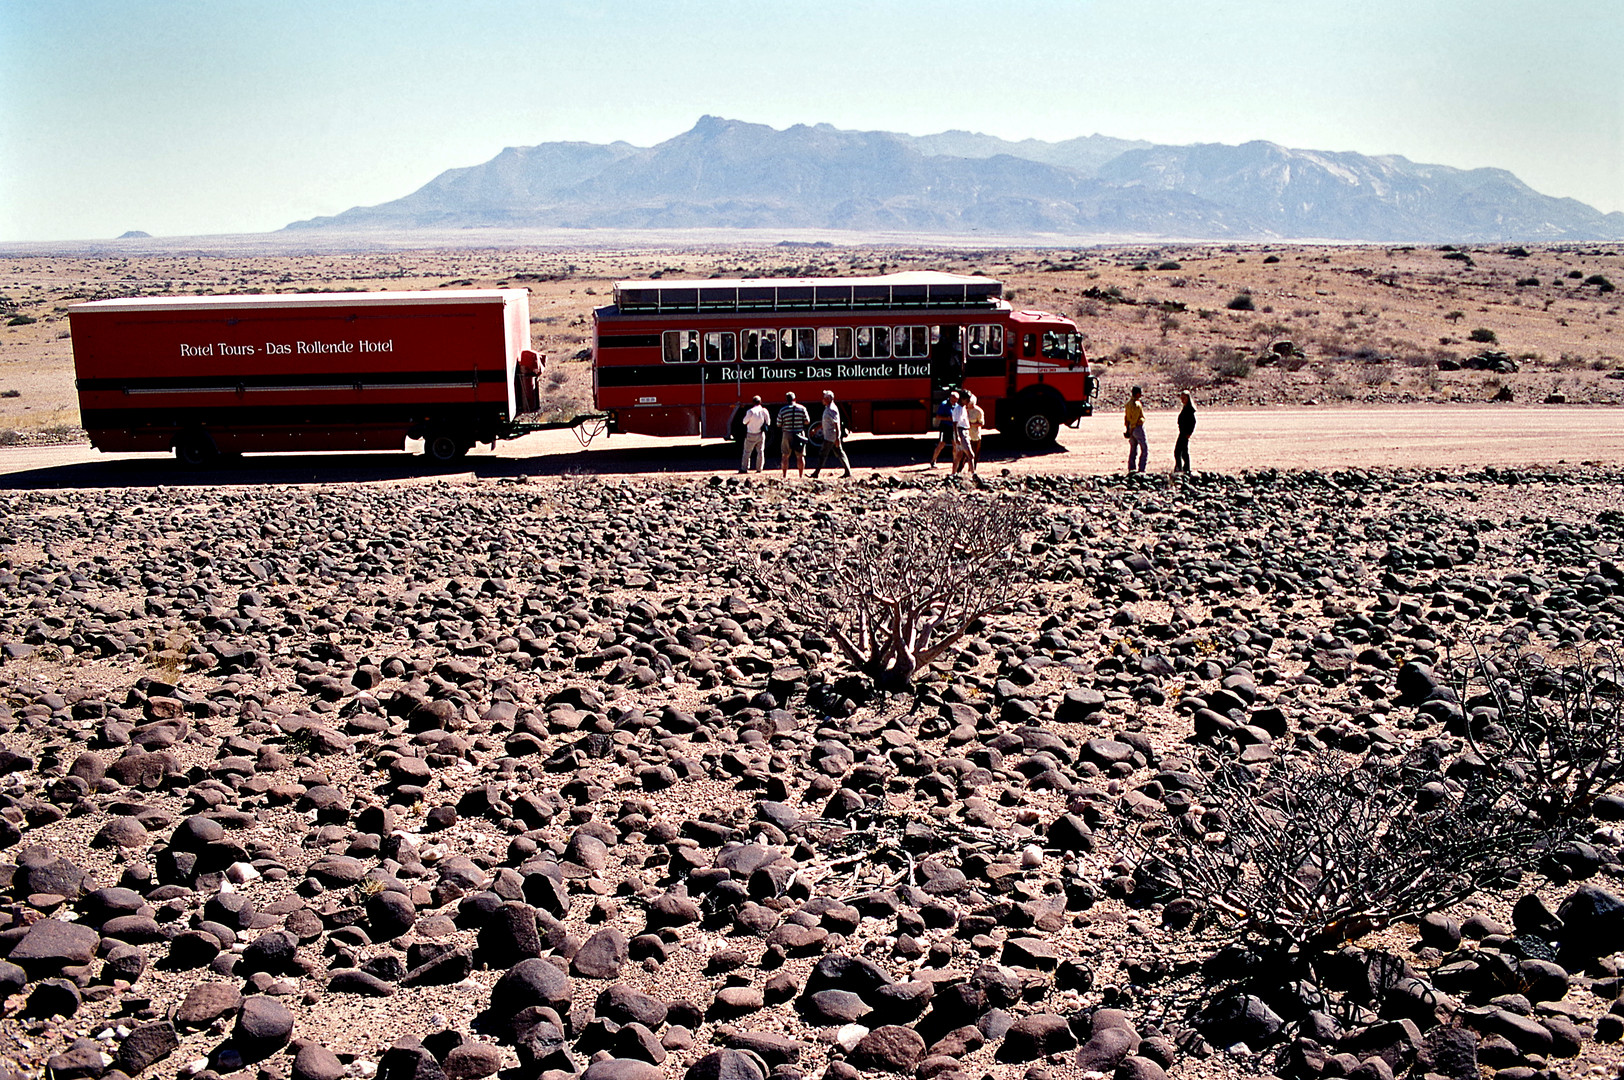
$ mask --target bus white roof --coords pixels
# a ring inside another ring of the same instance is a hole
[[[731,288],[773,286],[777,287],[881,285],[894,286],[919,285],[1002,285],[999,281],[985,276],[953,274],[939,271],[904,271],[881,275],[841,277],[815,277],[793,278],[778,277],[682,279],[665,278],[653,279],[630,279],[615,282],[615,287],[676,289],[685,288]]]

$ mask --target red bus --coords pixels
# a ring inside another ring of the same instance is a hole
[[[1092,414],[1093,380],[1075,322],[1062,316],[1037,310],[1016,310],[1003,297],[1002,283],[989,278],[933,272],[910,272],[866,277],[799,279],[622,280],[615,285],[613,305],[594,311],[594,401],[612,432],[742,438],[742,416],[756,394],[775,409],[788,390],[813,405],[823,390],[832,390],[852,431],[912,435],[931,430],[934,405],[953,387],[974,392],[993,427],[1033,446],[1052,443],[1061,424]]]

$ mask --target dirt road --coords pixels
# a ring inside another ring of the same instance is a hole
[[[1624,411],[1604,407],[1410,406],[1382,408],[1283,407],[1202,411],[1191,449],[1197,470],[1236,471],[1261,468],[1330,469],[1351,467],[1520,465],[1593,462],[1624,464]],[[434,477],[420,457],[397,454],[283,455],[253,457],[219,468],[188,474],[163,455],[106,455],[82,445],[0,449],[0,488],[397,481]],[[585,449],[568,430],[530,436],[471,454],[459,472],[488,477],[590,473],[634,475],[731,473],[738,465],[732,443],[627,436],[601,437]],[[1127,454],[1119,419],[1114,409],[1062,431],[1059,450],[1022,454],[993,434],[984,442],[984,469],[1097,475],[1122,469]],[[871,469],[923,471],[933,444],[927,436],[905,438],[857,436],[849,444],[850,457],[861,475]],[[1167,471],[1176,430],[1172,412],[1152,413],[1147,423],[1153,469]]]

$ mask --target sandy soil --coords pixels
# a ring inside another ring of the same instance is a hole
[[[1601,407],[1482,406],[1294,407],[1202,410],[1191,450],[1196,468],[1228,472],[1264,469],[1337,469],[1424,465],[1442,468],[1490,465],[1624,464],[1624,427],[1619,410]],[[399,481],[435,477],[421,456],[400,454],[272,455],[247,458],[231,468],[187,474],[165,455],[101,454],[84,444],[0,448],[0,486],[19,488],[61,485],[91,487],[129,484]],[[571,431],[555,431],[475,450],[460,471],[486,477],[591,474],[662,475],[732,473],[738,465],[733,444],[632,436],[600,437],[584,449]],[[1002,472],[1094,475],[1119,471],[1125,462],[1125,446],[1114,410],[1062,431],[1059,450],[1021,454],[993,435],[984,441],[984,468],[994,475]],[[856,436],[848,448],[859,477],[870,472],[926,473],[932,439]],[[1154,469],[1166,472],[1176,431],[1171,411],[1150,414],[1147,425]]]
[[[1624,281],[1624,247],[1485,248],[1268,245],[1181,245],[976,249],[900,242],[888,245],[774,244],[737,238],[724,245],[601,238],[592,245],[298,252],[203,239],[180,249],[150,246],[128,254],[37,246],[0,250],[0,443],[71,437],[78,421],[66,311],[74,302],[111,296],[523,286],[531,292],[533,344],[550,359],[544,403],[552,415],[568,416],[590,407],[589,320],[619,278],[661,275],[722,276],[862,274],[914,269],[985,273],[1002,279],[1014,303],[1073,315],[1085,333],[1089,355],[1112,382],[1145,384],[1152,402],[1170,406],[1180,388],[1209,405],[1483,402],[1508,389],[1516,402],[1624,403],[1624,326],[1613,282]],[[1505,354],[1519,369],[1514,373],[1440,369],[1490,350]]]

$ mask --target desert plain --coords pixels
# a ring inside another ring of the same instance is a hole
[[[1356,922],[1302,965],[1283,962],[1219,896],[1173,895],[1132,856],[1144,836],[1226,843],[1219,788],[1239,779],[1261,793],[1290,761],[1407,777],[1434,807],[1469,791],[1510,718],[1473,661],[1529,655],[1589,673],[1596,717],[1617,716],[1624,601],[1620,251],[1606,249],[1165,245],[1044,251],[802,246],[13,256],[0,257],[0,438],[0,677],[0,1067],[27,1077],[516,1078],[751,1080],[814,1078],[1498,1077],[1617,1076],[1624,1061],[1624,798],[1610,789],[1507,870],[1468,865],[1461,894],[1432,912]],[[1001,277],[1019,304],[1074,314],[1105,383],[1105,404],[1051,454],[992,451],[978,491],[922,467],[927,440],[858,440],[852,482],[737,478],[727,450],[647,442],[569,450],[562,434],[471,456],[463,473],[431,474],[404,458],[268,460],[191,476],[151,459],[86,466],[76,439],[67,304],[121,294],[527,286],[553,415],[588,408],[590,311],[623,276],[865,273],[928,267]],[[795,568],[950,513],[1020,507],[1006,596],[900,693],[873,684],[837,646],[833,612],[765,591],[762,566]],[[1141,383],[1164,424],[1179,389],[1201,401],[1196,476],[1122,475],[1115,409]]]

